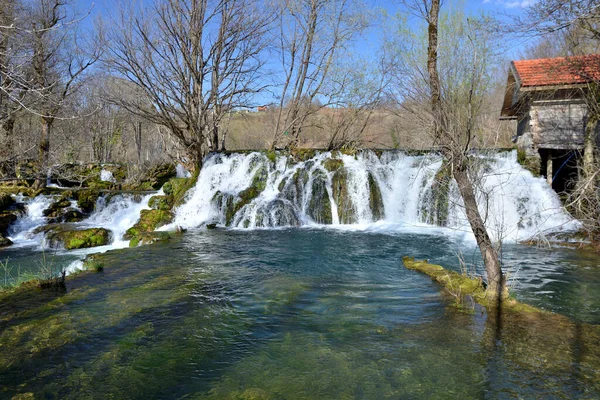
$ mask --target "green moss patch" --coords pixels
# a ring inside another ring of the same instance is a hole
[[[462,306],[464,298],[468,296],[481,305],[488,308],[495,305],[495,302],[488,296],[481,278],[474,278],[446,269],[439,265],[431,264],[426,261],[418,261],[413,258],[405,256],[402,261],[407,269],[417,271],[427,275],[445,287],[451,295],[455,297],[458,306]],[[505,297],[502,301],[502,310],[542,313],[547,313],[547,312],[504,296]]]
[[[125,239],[131,239],[145,232],[151,232],[162,226],[163,226],[169,223],[173,220],[174,216],[172,212],[163,210],[153,210],[142,210],[141,212],[140,219],[134,226],[127,230],[124,236]]]
[[[111,239],[111,233],[109,230],[102,228],[93,228],[81,230],[71,230],[63,228],[59,225],[47,231],[46,238],[53,248],[62,244],[63,247],[68,250],[101,246],[109,244]]]

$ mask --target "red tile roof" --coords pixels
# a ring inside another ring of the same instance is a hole
[[[600,81],[600,54],[591,55],[527,60],[513,61],[513,63],[522,87],[557,85],[563,85],[587,83],[593,81]]]

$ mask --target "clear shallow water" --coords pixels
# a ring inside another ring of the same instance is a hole
[[[600,396],[600,335],[597,328],[600,301],[598,259],[571,251],[548,251],[518,246],[506,247],[503,259],[510,268],[519,266],[515,287],[517,296],[534,304],[572,316],[578,323],[528,317],[525,321],[460,313],[448,305],[443,291],[426,277],[403,268],[401,258],[408,254],[448,266],[457,265],[453,248],[460,248],[468,262],[477,260],[476,250],[443,235],[389,234],[306,229],[190,232],[172,242],[106,254],[104,273],[84,275],[69,281],[66,293],[47,291],[4,298],[0,302],[0,398],[32,391],[37,397],[58,398],[337,399],[346,398],[571,398]]]

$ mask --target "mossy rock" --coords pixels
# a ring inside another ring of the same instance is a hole
[[[450,187],[452,180],[450,166],[446,161],[442,165],[435,175],[432,186],[425,192],[421,210],[423,222],[434,225],[441,226],[446,226],[448,221],[449,209]]]
[[[332,224],[332,213],[331,204],[327,190],[327,185],[328,183],[327,178],[321,170],[318,170],[314,173],[311,185],[311,197],[308,204],[307,213],[314,222],[321,224]]]
[[[373,221],[377,221],[385,219],[385,211],[381,193],[379,186],[375,178],[371,172],[368,172],[369,198],[369,202],[370,208],[372,212]]]
[[[15,170],[17,178],[27,180],[32,180],[37,177],[40,171],[39,165],[33,161],[22,161],[17,163]]]
[[[8,193],[0,193],[0,212],[6,210],[14,204],[15,202],[11,195]]]
[[[148,204],[152,209],[159,210],[171,210],[173,205],[173,196],[171,195],[167,196],[167,195],[158,195],[150,198]]]
[[[182,204],[185,200],[185,196],[188,191],[195,185],[197,178],[197,174],[193,177],[187,178],[173,178],[166,182],[163,188],[163,192],[168,196],[172,196],[172,200],[173,206],[177,206]]]
[[[351,199],[348,189],[348,171],[346,168],[342,168],[334,173],[332,180],[332,185],[333,197],[337,207],[339,222],[342,224],[357,224],[356,209]]]
[[[323,167],[327,170],[327,171],[332,172],[336,171],[344,166],[343,160],[339,159],[329,158],[322,162]]]
[[[11,224],[13,224],[18,218],[18,211],[3,211],[5,212],[0,212],[0,235],[6,235],[9,228]]]
[[[176,176],[176,168],[174,164],[170,163],[164,163],[156,166],[147,172],[142,180],[142,181],[147,183],[152,190],[157,190],[164,186],[163,185]]]
[[[89,189],[87,190],[76,191],[77,206],[84,212],[86,213],[90,213],[95,210],[96,203],[100,195],[100,191],[94,190]]]
[[[60,199],[57,201],[52,203],[47,209],[43,210],[43,215],[47,217],[54,218],[55,218],[61,215],[64,210],[65,209],[71,207],[71,201],[70,201],[66,199]]]
[[[297,148],[290,151],[290,153],[293,158],[298,161],[306,161],[310,159],[314,158],[317,153],[318,152],[314,149],[301,149]]]
[[[0,248],[6,247],[12,245],[13,243],[12,241],[7,238],[6,238],[2,235],[0,235]]]
[[[234,219],[236,213],[259,196],[261,192],[265,190],[268,177],[268,171],[266,166],[261,166],[256,172],[249,187],[241,191],[236,196],[218,191],[212,199],[215,205],[225,212],[225,222],[227,226],[230,226]]]
[[[524,149],[517,149],[517,162],[524,168],[532,173],[536,177],[540,177],[541,167],[541,158],[539,155],[533,156],[529,156]]]
[[[170,240],[175,234],[174,232],[158,231],[153,232],[147,232],[141,233],[130,240],[129,247],[134,247],[151,244],[159,242],[164,242]]]
[[[94,247],[106,245],[110,243],[111,237],[111,233],[109,230],[102,228],[92,228],[81,230],[71,230],[60,227],[54,229],[50,229],[46,234],[46,238],[52,247],[56,247],[61,244],[68,250]]]
[[[174,216],[172,212],[163,210],[156,210],[153,209],[149,210],[142,210],[141,212],[140,219],[134,226],[127,230],[124,236],[125,239],[131,239],[143,233],[152,232],[158,228],[167,224],[173,220]]]

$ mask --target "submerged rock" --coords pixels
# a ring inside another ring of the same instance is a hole
[[[156,232],[145,232],[141,233],[130,240],[129,247],[135,247],[143,245],[152,244],[158,242],[162,242],[170,240],[177,233],[173,232],[161,231]]]

